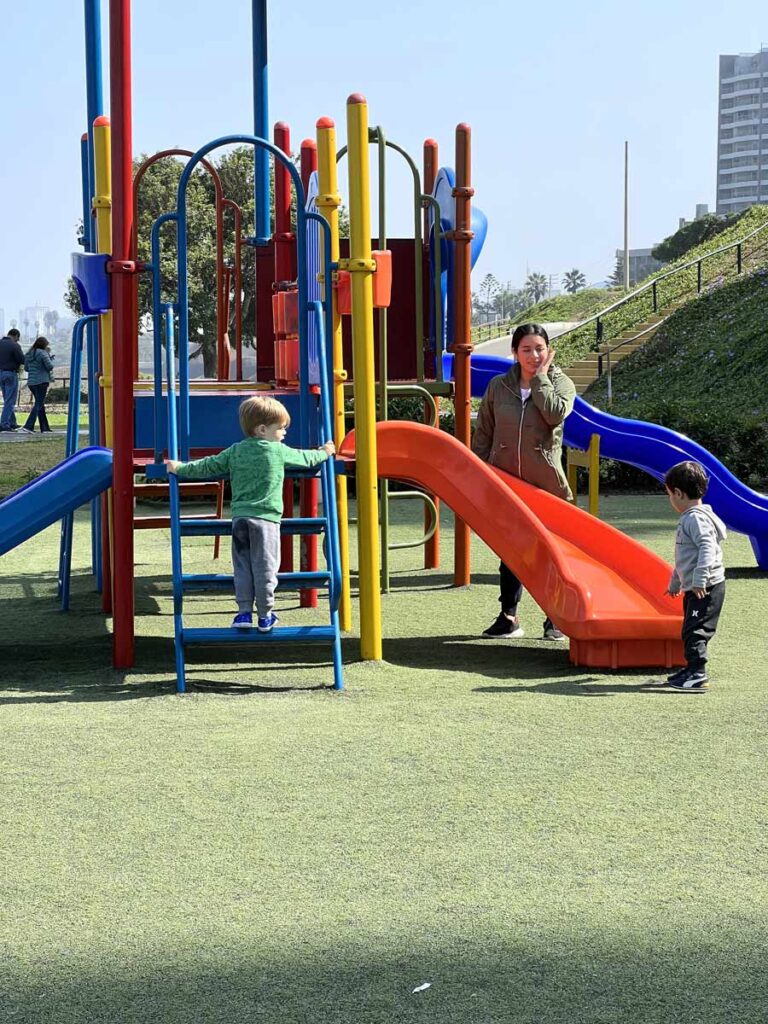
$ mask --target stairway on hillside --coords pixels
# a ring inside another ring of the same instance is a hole
[[[680,302],[669,306],[650,316],[645,320],[624,331],[608,343],[601,345],[599,349],[590,353],[584,358],[573,363],[566,371],[575,384],[577,394],[582,395],[599,376],[599,356],[603,357],[603,373],[607,368],[607,352],[611,349],[610,360],[612,367],[647,343],[654,335],[663,322],[684,303]]]

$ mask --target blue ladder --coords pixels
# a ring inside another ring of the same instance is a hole
[[[318,572],[293,572],[278,574],[278,590],[328,589],[329,624],[316,626],[275,627],[268,633],[238,630],[230,627],[214,628],[189,627],[184,624],[183,605],[185,592],[216,589],[233,590],[233,576],[226,574],[185,574],[182,565],[182,537],[231,535],[231,519],[183,519],[180,514],[179,484],[175,474],[169,475],[177,693],[186,692],[185,667],[185,649],[187,645],[199,644],[330,643],[332,652],[334,690],[344,689],[338,611],[341,593],[341,578],[334,459],[328,459],[312,471],[299,471],[296,475],[320,475],[324,517],[286,519],[280,524],[283,535],[323,535],[327,570]],[[174,305],[166,303],[163,307],[165,327],[168,391],[168,452],[171,459],[178,459],[177,405],[175,371]],[[312,302],[308,305],[316,319],[322,381],[328,381],[325,347],[323,308],[321,302]],[[329,388],[325,386],[320,391],[320,439],[323,444],[332,438]]]

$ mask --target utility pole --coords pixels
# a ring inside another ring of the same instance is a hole
[[[630,286],[629,263],[629,246],[628,223],[628,168],[629,164],[628,151],[628,140],[625,140],[624,181],[624,263],[623,267],[624,275],[624,288],[627,292]]]

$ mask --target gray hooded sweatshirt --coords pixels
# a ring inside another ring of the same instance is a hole
[[[703,504],[689,508],[681,515],[677,528],[675,547],[675,568],[671,577],[669,589],[674,594],[695,589],[707,589],[725,580],[721,543],[726,538],[726,527],[709,505]]]

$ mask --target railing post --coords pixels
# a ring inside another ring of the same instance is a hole
[[[653,309],[653,313],[658,313],[658,303],[657,286],[657,282],[654,280],[652,284],[652,293]]]
[[[737,243],[737,274],[742,274],[742,247],[741,243]]]
[[[697,264],[697,293],[701,293],[702,285],[702,260],[699,260]]]

